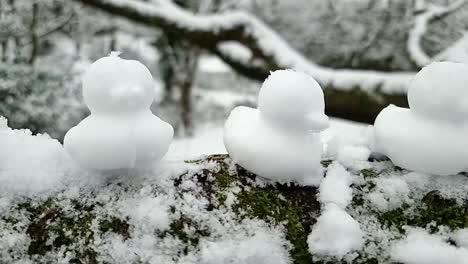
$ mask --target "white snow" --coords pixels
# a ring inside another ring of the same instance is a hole
[[[468,102],[466,94],[466,83],[468,83],[468,66],[459,63],[447,62],[439,62],[431,64],[420,71],[413,80],[408,95],[410,109],[402,108],[391,105],[383,110],[376,119],[374,127],[375,151],[388,156],[396,165],[408,169],[435,175],[446,175],[455,174],[468,169],[468,141],[466,137],[468,130]]]
[[[318,133],[328,127],[328,118],[324,113],[324,100],[323,93],[318,83],[311,77],[306,74],[290,70],[280,70],[274,72],[266,79],[259,92],[258,109],[239,107],[233,109],[225,124],[224,135],[224,143],[228,152],[235,162],[262,177],[278,180],[295,180],[310,184],[318,184],[321,179],[321,167],[320,163],[323,147]]]
[[[27,194],[42,192],[52,189],[58,188],[62,183],[67,170],[67,161],[65,153],[60,143],[56,140],[52,139],[47,135],[41,135],[33,136],[29,130],[15,130],[8,128],[6,118],[0,117],[0,192]]]
[[[223,73],[228,72],[230,71],[230,67],[223,62],[223,61],[216,57],[212,56],[201,56],[198,62],[198,68],[201,72],[212,73]]]
[[[319,188],[319,201],[323,204],[333,203],[343,209],[351,202],[352,198],[352,189],[349,187],[352,183],[352,177],[350,173],[342,166],[338,163],[334,162],[328,166],[326,177],[322,181]]]
[[[391,256],[394,261],[401,262],[408,264],[439,264],[443,263],[458,264],[464,264],[468,263],[468,249],[464,248],[458,248],[447,243],[445,237],[437,234],[430,234],[426,231],[422,229],[410,229],[408,232],[407,237],[402,240],[397,242],[391,252]]]
[[[458,246],[466,248],[468,251],[468,228],[464,228],[462,229],[456,230],[453,235],[453,238],[455,242],[456,242]]]
[[[205,240],[201,241],[200,246],[200,261],[196,263],[211,264],[225,263],[238,264],[284,264],[291,263],[287,246],[284,239],[281,234],[263,228],[255,230],[255,233],[249,235],[243,233],[231,235],[230,237],[217,242]]]
[[[314,254],[330,256],[334,256],[340,259],[344,257],[349,252],[353,250],[358,250],[363,246],[364,240],[364,234],[360,228],[359,223],[355,220],[345,211],[333,203],[326,205],[323,212],[313,227],[312,231],[308,238],[309,251]]]
[[[376,184],[374,192],[369,193],[368,198],[377,209],[384,211],[395,209],[399,207],[404,203],[410,202],[409,196],[410,190],[408,185],[404,178],[396,176],[389,177],[381,176],[374,180],[375,185]]]
[[[158,230],[164,230],[168,229],[171,222],[169,215],[169,204],[170,200],[169,197],[161,195],[156,197],[152,197],[150,193],[143,193],[145,194],[136,199],[132,199],[126,200],[124,204],[121,206],[121,210],[122,214],[128,217],[133,224],[139,228],[143,229],[147,231]]]
[[[138,61],[121,59],[116,53],[111,53],[111,55],[100,59],[93,63],[86,72],[83,78],[83,93],[84,101],[91,110],[91,114],[76,126],[69,130],[65,136],[64,143],[65,148],[78,164],[86,168],[107,170],[140,167],[145,167],[161,159],[167,152],[173,136],[173,130],[171,126],[152,114],[149,108],[155,97],[154,83],[150,71]]]
[[[322,181],[319,188],[319,200],[322,205],[322,212],[308,237],[308,242],[309,250],[313,255],[332,256],[341,259],[347,254],[354,250],[358,250],[364,245],[364,233],[361,229],[359,223],[345,211],[352,199],[352,189],[350,186],[353,180],[349,172],[342,166],[339,163],[335,162],[328,166],[326,176]]]
[[[193,137],[179,138],[175,138],[169,149],[168,153],[164,158],[164,160],[189,160],[199,158],[205,155],[214,154],[225,154],[227,153],[223,143],[223,129],[221,125],[209,124],[201,125],[195,129],[194,135]]]
[[[326,157],[337,160],[343,165],[347,167],[359,170],[368,167],[367,161],[371,153],[370,149],[373,142],[372,136],[373,131],[372,127],[357,123],[350,123],[349,125],[341,122],[337,124],[332,122],[332,126],[335,125],[334,129],[326,130],[323,134],[324,142],[326,142]]]

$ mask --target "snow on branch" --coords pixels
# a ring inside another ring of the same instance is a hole
[[[468,4],[468,0],[457,0],[446,6],[442,6],[431,4],[420,4],[425,1],[418,1],[419,5],[417,9],[417,15],[415,16],[414,27],[410,30],[407,45],[407,49],[410,56],[414,63],[420,67],[424,67],[434,60],[434,59],[425,52],[421,45],[422,39],[428,29],[429,24],[450,14],[458,10],[465,5]]]
[[[74,0],[113,14],[121,16],[142,24],[178,34],[181,38],[185,38],[198,45],[216,54],[237,71],[246,76],[254,79],[263,80],[271,70],[286,68],[297,69],[309,73],[325,87],[332,87],[337,90],[350,90],[356,88],[369,92],[378,91],[388,94],[406,94],[408,80],[415,74],[411,72],[403,73],[385,73],[372,71],[350,70],[338,70],[320,66],[308,60],[304,56],[294,49],[274,31],[264,23],[250,14],[240,11],[227,13],[204,15],[193,14],[174,5],[168,1],[158,0],[149,3],[136,0]],[[252,60],[245,60],[245,51],[236,58],[236,52],[219,47],[223,42],[237,42],[251,51],[252,55]]]

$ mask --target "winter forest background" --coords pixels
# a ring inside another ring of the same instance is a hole
[[[151,70],[159,96],[153,107],[154,112],[172,124],[176,130],[175,155],[186,157],[192,154],[224,152],[222,144],[222,125],[230,110],[237,105],[256,105],[256,95],[263,79],[273,70],[280,68],[298,68],[312,74],[325,89],[327,115],[359,122],[372,123],[381,109],[390,103],[406,106],[406,81],[425,65],[434,60],[468,62],[468,0],[296,0],[290,1],[268,0],[175,0],[171,4],[163,0],[0,0],[0,114],[8,118],[10,127],[31,129],[35,133],[47,133],[60,141],[68,129],[78,123],[88,112],[81,99],[81,75],[89,64],[115,50],[122,51],[122,58],[139,60]]]

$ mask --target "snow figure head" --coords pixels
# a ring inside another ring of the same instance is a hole
[[[415,77],[412,82],[408,92],[408,101],[412,112],[430,118],[436,118],[442,120],[464,120],[468,119],[468,66],[462,63],[446,62],[434,62],[422,69]]]
[[[98,113],[120,113],[133,112],[148,108],[151,104],[155,96],[154,82],[151,74],[145,66],[136,60],[126,60],[119,57],[120,52],[112,52],[109,56],[99,59],[91,65],[84,75],[83,80],[83,94],[84,100],[91,112]]]
[[[304,73],[291,70],[278,70],[271,73],[271,75],[266,79],[261,88],[258,100],[258,108],[264,118],[272,122],[277,122],[293,129],[317,132],[321,131],[328,127],[328,118],[324,113],[325,104],[323,91],[318,83],[310,76]]]

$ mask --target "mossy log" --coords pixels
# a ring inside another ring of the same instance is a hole
[[[265,222],[267,226],[280,227],[285,233],[285,237],[291,246],[288,250],[293,263],[342,263],[338,260],[324,260],[308,251],[307,238],[321,210],[317,187],[278,183],[263,180],[231,162],[227,155],[213,155],[201,160],[185,161],[187,165],[196,168],[173,178],[174,196],[181,196],[195,193],[194,197],[208,201],[201,210],[206,215],[212,214],[219,218],[222,212],[232,212],[236,220],[253,219]],[[108,208],[112,202],[103,202],[100,191],[85,193],[82,189],[79,195],[68,195],[66,190],[47,197],[17,199],[1,217],[0,226],[0,235],[15,232],[24,236],[23,245],[14,244],[10,249],[4,249],[0,256],[2,264],[27,258],[35,262],[49,262],[59,255],[67,258],[68,263],[109,263],[98,242],[106,236],[113,235],[124,241],[132,238],[137,227],[131,215],[123,215]],[[366,195],[376,189],[376,181],[381,175],[404,174],[403,170],[392,165],[390,161],[370,161],[371,167],[361,170],[349,170],[360,179],[359,184],[353,184],[353,202],[347,209],[360,223],[362,227],[366,225],[363,219],[373,219],[373,226],[392,234],[391,237],[396,239],[404,235],[405,226],[428,228],[435,232],[442,227],[452,230],[468,227],[468,204],[446,197],[437,190],[432,190],[420,195],[411,196],[412,203],[402,202],[400,206],[385,210],[375,210]],[[180,256],[170,256],[173,260],[198,250],[198,243],[211,235],[209,224],[187,215],[176,206],[170,206],[169,213],[171,221],[167,229],[147,233],[159,240],[171,236],[186,246],[176,253]],[[392,263],[382,248],[382,252],[358,252],[352,263]],[[129,192],[141,193],[140,187],[133,188],[127,184],[117,183],[109,183],[105,188],[115,193],[114,197],[105,198],[111,201]],[[147,193],[157,195],[162,186],[150,184],[143,187]],[[322,162],[325,169],[333,161],[327,160]],[[142,258],[134,263],[151,263]],[[366,244],[374,243],[371,233]],[[189,182],[196,184],[192,189],[186,187]],[[11,253],[8,257],[5,252]]]

